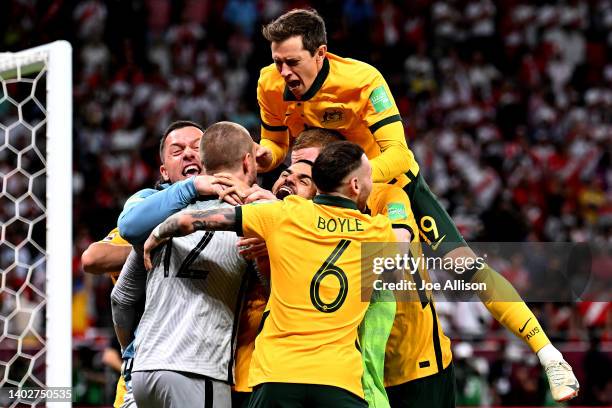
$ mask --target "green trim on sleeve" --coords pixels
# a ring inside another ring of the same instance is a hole
[[[401,122],[402,120],[400,115],[396,114],[383,119],[377,122],[370,126],[369,125],[369,129],[373,135],[377,130],[378,130],[384,126],[395,122]]]
[[[285,131],[289,128],[288,127],[283,125],[279,126],[275,126],[269,125],[262,121],[261,122],[261,126],[265,129],[269,131],[278,132]]]
[[[396,229],[404,229],[408,231],[411,235],[411,239],[414,239],[415,235],[415,234],[411,227],[405,224],[396,223],[392,223],[392,228]]]

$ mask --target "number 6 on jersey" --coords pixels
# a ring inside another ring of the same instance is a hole
[[[339,267],[335,263],[340,257],[352,241],[343,239],[336,247],[332,253],[319,269],[312,279],[310,286],[310,295],[311,301],[316,309],[324,313],[331,313],[339,309],[345,301],[348,291],[348,280],[344,271]],[[339,292],[335,299],[329,303],[325,303],[321,298],[320,293],[320,285],[324,278],[331,274],[339,280]]]

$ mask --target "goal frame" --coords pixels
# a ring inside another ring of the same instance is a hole
[[[38,62],[42,62],[40,57],[46,55],[46,101],[45,108],[47,112],[46,137],[46,292],[45,334],[46,340],[45,365],[45,387],[72,387],[72,140],[72,48],[69,42],[62,40],[21,51],[12,53],[1,53],[0,72],[14,69],[17,80],[27,74],[28,66],[36,66]],[[59,406],[72,406],[69,402],[54,405]]]

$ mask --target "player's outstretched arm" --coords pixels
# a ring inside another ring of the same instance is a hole
[[[204,210],[195,210],[183,211],[170,217],[156,227],[151,233],[145,243],[144,248],[144,262],[147,270],[151,270],[152,266],[151,257],[151,252],[161,244],[170,238],[188,235],[198,230],[219,231],[234,231],[236,226],[236,210],[233,208],[222,208],[224,209]]]
[[[256,157],[258,172],[267,172],[277,167],[285,158],[289,150],[289,135],[287,127],[284,123],[285,113],[281,105],[277,99],[280,96],[274,90],[270,90],[268,81],[263,78],[265,67],[258,81],[257,92],[257,100],[260,108],[261,128],[261,139],[260,144],[256,145]]]
[[[398,121],[382,127],[374,133],[374,137],[377,143],[381,148],[382,154],[370,161],[372,168],[372,178],[374,182],[380,182],[385,183],[411,170],[411,163],[415,163],[414,155],[408,147],[406,142],[402,123]]]
[[[267,139],[262,141],[261,145],[257,144],[256,149],[256,159],[258,172],[266,172],[276,167],[282,161],[281,157],[285,157],[288,151],[288,145],[285,149],[285,146],[272,140]]]
[[[81,260],[83,269],[86,273],[97,274],[101,274],[115,272],[120,270],[125,262],[132,248],[130,245],[115,245],[111,243],[103,242],[94,242],[82,253]]]
[[[212,176],[200,175],[195,177],[177,182],[160,191],[152,189],[142,190],[135,194],[125,203],[124,208],[118,219],[118,225],[122,237],[132,244],[140,244],[144,242],[154,227],[171,215],[183,209],[199,195],[208,195],[217,194],[222,191],[220,186],[216,184],[216,179]]]

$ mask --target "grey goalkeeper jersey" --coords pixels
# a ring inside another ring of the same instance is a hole
[[[215,232],[200,231],[184,237],[174,238],[166,243],[154,258],[154,269],[148,273],[145,310],[136,333],[134,371],[167,370],[195,373],[233,384],[233,359],[237,326],[243,295],[243,279],[248,263],[238,254],[237,235],[233,232]],[[185,209],[214,209],[232,206],[218,200],[198,201]]]

